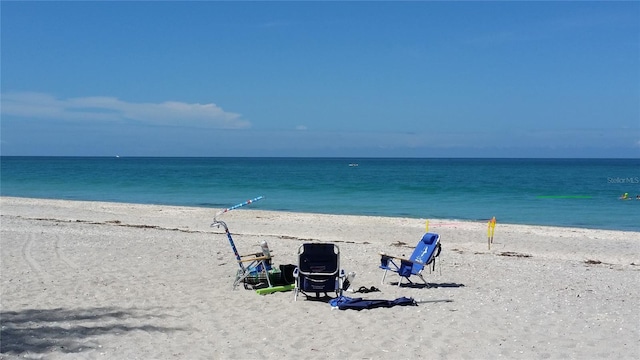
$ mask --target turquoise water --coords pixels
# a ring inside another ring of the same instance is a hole
[[[395,216],[435,219],[485,220],[494,216],[502,223],[531,224],[640,231],[640,201],[634,198],[640,191],[640,159],[414,159],[292,158],[165,158],[47,157],[2,157],[0,194],[4,196],[176,205],[225,208],[262,194],[265,199],[250,206],[255,209],[344,214]],[[626,201],[617,199],[625,191],[634,199]]]

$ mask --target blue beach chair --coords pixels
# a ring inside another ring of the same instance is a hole
[[[409,259],[388,255],[381,252],[381,263],[380,268],[384,270],[384,274],[382,280],[383,285],[388,271],[396,272],[401,277],[397,284],[400,286],[404,277],[411,283],[410,277],[414,275],[419,277],[428,288],[428,284],[422,276],[422,272],[427,265],[432,265],[432,269],[435,269],[435,259],[439,256],[441,249],[440,238],[438,234],[430,233],[426,233],[418,243],[410,258]]]
[[[335,244],[329,243],[305,243],[298,248],[298,265],[294,272],[295,283],[294,296],[294,300],[297,300],[298,293],[304,293],[308,297],[310,293],[315,293],[317,299],[322,292],[326,298],[330,292],[335,292],[337,297],[342,295],[342,282],[345,277],[344,271],[340,269],[340,250]]]

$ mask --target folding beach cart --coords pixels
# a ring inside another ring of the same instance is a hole
[[[261,251],[244,255],[240,255],[227,225],[224,221],[216,219],[217,217],[231,210],[250,204],[264,198],[260,196],[220,211],[214,216],[214,220],[210,227],[222,227],[225,231],[226,235],[235,257],[238,267],[233,284],[233,289],[236,289],[238,285],[242,283],[245,289],[251,289],[260,294],[266,294],[275,292],[292,290],[295,287],[293,283],[289,284],[284,274],[280,268],[276,268],[272,266],[272,256],[266,241],[261,241]]]

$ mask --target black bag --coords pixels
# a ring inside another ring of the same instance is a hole
[[[280,270],[281,274],[281,279],[283,283],[278,285],[288,285],[293,284],[295,283],[295,279],[293,275],[294,271],[297,266],[292,264],[286,264],[284,265],[279,265]]]

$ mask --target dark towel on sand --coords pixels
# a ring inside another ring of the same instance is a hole
[[[343,296],[333,299],[329,302],[331,306],[336,307],[341,310],[351,309],[358,310],[377,308],[382,307],[405,306],[409,305],[413,306],[417,306],[417,304],[413,298],[402,297],[394,300],[384,300],[356,298],[351,298]]]

